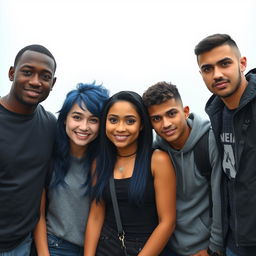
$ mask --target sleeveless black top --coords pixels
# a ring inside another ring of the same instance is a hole
[[[155,200],[154,179],[150,171],[143,201],[139,206],[129,200],[128,195],[128,191],[131,178],[118,179],[114,179],[116,192],[119,208],[122,223],[126,236],[135,237],[142,237],[149,236],[153,231],[158,224],[158,216],[156,208]],[[103,198],[106,204],[106,210],[105,221],[104,225],[106,225],[115,230],[117,229],[114,212],[112,204],[109,186],[106,186]]]

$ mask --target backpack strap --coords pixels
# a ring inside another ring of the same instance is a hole
[[[212,216],[212,204],[213,206],[212,199],[211,181],[211,177],[212,167],[210,162],[209,153],[209,136],[210,128],[198,141],[194,147],[194,158],[197,169],[198,169],[203,177],[205,177],[208,183],[209,197],[209,207],[210,209],[209,214],[211,218]]]
[[[202,176],[203,176],[209,181],[210,181],[212,168],[210,163],[209,152],[209,131],[211,130],[208,130],[198,141],[195,146],[193,152],[194,150],[194,155],[195,163]]]

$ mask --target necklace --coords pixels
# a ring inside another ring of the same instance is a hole
[[[120,166],[122,167],[118,167],[118,171],[122,173],[124,170],[124,166]]]
[[[119,155],[118,153],[118,157],[128,158],[136,155],[137,151],[134,152],[134,153],[127,155]],[[117,170],[122,173],[123,171],[124,173],[125,166],[123,165],[119,167],[118,166]]]
[[[120,157],[130,157],[136,154],[137,152],[136,150],[134,153],[127,155],[122,155],[116,154]]]

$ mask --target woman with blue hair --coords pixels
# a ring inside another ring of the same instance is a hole
[[[128,256],[155,256],[160,254],[174,229],[176,210],[176,184],[173,166],[167,153],[159,150],[152,150],[152,128],[148,113],[139,94],[131,91],[121,91],[110,98],[104,107],[100,127],[100,137],[101,145],[95,173],[93,192],[94,199],[92,203],[87,225],[85,239],[85,256],[115,256],[126,255],[123,250],[125,246]],[[112,201],[111,190],[116,192],[117,201],[124,233],[118,234],[115,216],[115,205]],[[114,183],[114,190],[113,186],[109,185]]]
[[[102,86],[93,84],[84,84],[80,83],[75,90],[70,91],[67,95],[58,117],[57,123],[56,144],[53,159],[53,170],[47,191],[43,193],[41,205],[41,214],[39,222],[35,231],[35,242],[38,255],[65,256],[78,256],[83,255],[84,235],[90,204],[91,171],[95,163],[95,159],[98,153],[99,146],[98,135],[102,109],[105,102],[108,98],[108,91]]]

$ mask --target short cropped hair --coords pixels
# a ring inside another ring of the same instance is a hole
[[[144,92],[142,97],[145,105],[148,107],[152,106],[153,105],[160,104],[167,101],[167,100],[172,99],[178,100],[182,103],[181,97],[177,88],[176,85],[171,84],[173,83],[168,83],[164,81],[160,82],[159,82],[151,86]]]
[[[215,48],[222,45],[228,45],[237,49],[239,53],[240,54],[239,50],[235,41],[227,34],[215,34],[208,36],[199,42],[196,46],[194,50],[195,55],[198,56]]]
[[[54,57],[50,51],[45,47],[41,45],[35,44],[31,44],[33,45],[29,45],[21,49],[17,54],[14,61],[14,67],[16,67],[18,62],[23,54],[24,52],[28,51],[32,51],[41,53],[46,55],[52,59],[53,59],[54,63],[54,73],[56,70],[57,66],[56,61]]]

